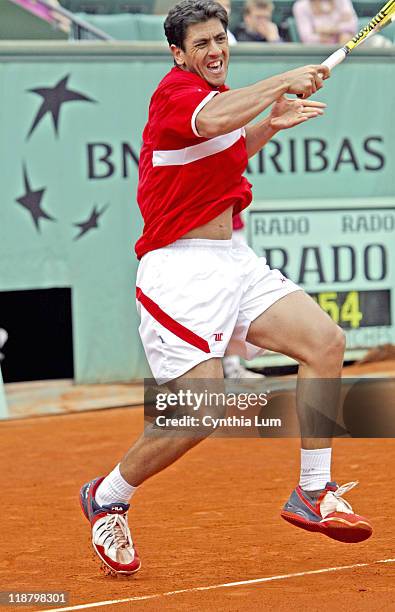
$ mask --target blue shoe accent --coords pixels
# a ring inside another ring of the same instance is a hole
[[[299,516],[306,520],[316,522],[320,521],[322,517],[316,513],[305,503],[301,499],[295,489],[292,493],[289,499],[285,504],[283,508],[284,511],[290,512]],[[315,506],[315,501],[306,494],[303,490],[298,487],[299,494],[308,502],[313,506]]]
[[[290,512],[301,517],[306,520],[315,522],[319,522],[322,518],[317,502],[317,498],[311,496],[299,486],[294,489],[294,490],[283,508],[284,511]],[[336,482],[328,482],[322,492],[335,491],[339,488]]]
[[[95,497],[96,490],[105,477],[99,477],[83,485],[80,491],[80,500],[82,509],[87,519],[91,522],[96,517],[101,514],[125,514],[129,509],[131,505],[120,502],[101,506],[96,502]]]
[[[80,499],[81,507],[83,511],[86,518],[91,522],[92,517],[100,511],[100,507],[95,500],[94,493],[99,485],[102,481],[104,477],[98,477],[85,484],[81,487],[80,494]]]

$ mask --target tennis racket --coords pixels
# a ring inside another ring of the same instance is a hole
[[[336,51],[326,59],[322,64],[326,66],[331,70],[340,63],[358,46],[372,36],[379,32],[388,25],[395,21],[395,0],[389,0],[382,8],[372,20],[363,28],[348,42],[341,48]]]

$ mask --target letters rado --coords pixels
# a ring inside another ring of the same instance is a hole
[[[323,284],[349,283],[359,278],[369,282],[377,282],[385,280],[388,276],[389,266],[389,256],[387,248],[382,244],[374,243],[363,245],[359,248],[355,245],[348,244],[334,245],[306,245],[291,253],[289,249],[281,247],[263,247],[262,252],[271,268],[279,268],[281,273],[293,279],[299,284],[305,285],[310,283]],[[288,269],[292,261],[293,273]]]

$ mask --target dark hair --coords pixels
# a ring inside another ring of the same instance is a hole
[[[223,6],[213,0],[183,0],[170,10],[164,23],[165,34],[169,45],[173,44],[184,50],[184,44],[187,28],[191,25],[207,21],[212,18],[216,18],[220,20],[226,32],[228,25],[228,18],[227,13]]]

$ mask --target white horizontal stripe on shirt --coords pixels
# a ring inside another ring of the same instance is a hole
[[[238,141],[240,137],[245,136],[245,128],[239,128],[227,134],[218,136],[201,143],[187,147],[183,149],[173,150],[154,151],[152,160],[153,166],[164,166],[185,165],[223,151],[229,148]]]

